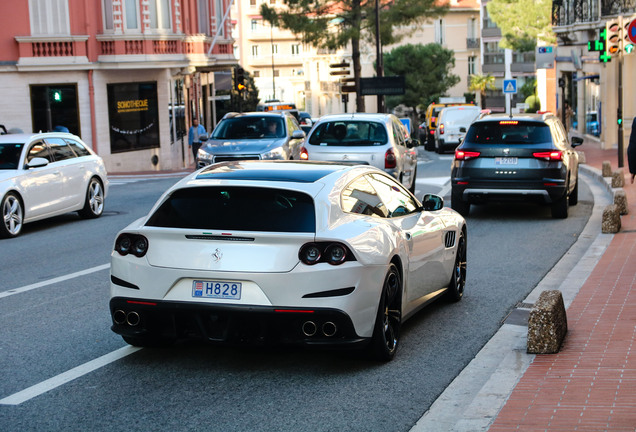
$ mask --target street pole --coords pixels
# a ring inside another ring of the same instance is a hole
[[[273,91],[273,95],[272,99],[276,99],[275,80],[275,68],[274,59],[273,30],[273,23],[270,23],[270,36],[272,63],[272,79]]]
[[[618,105],[617,111],[618,133],[618,167],[621,168],[624,166],[624,153],[623,130],[622,111],[623,113],[623,91],[622,87],[623,75],[623,55],[622,50],[619,50],[618,57],[618,99],[617,97]],[[621,23],[622,26],[622,20]]]
[[[375,0],[375,15],[376,51],[376,73],[377,77],[383,77],[383,68],[382,55],[380,34],[379,5],[379,0]],[[384,113],[384,100],[383,95],[379,94],[377,96],[377,113]]]

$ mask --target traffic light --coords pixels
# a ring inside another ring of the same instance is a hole
[[[619,16],[606,22],[606,45],[606,53],[610,56],[618,55],[619,53],[623,51],[623,47],[624,37],[623,33],[622,17]]]
[[[62,102],[62,91],[59,89],[52,89],[51,92],[51,98],[53,102]]]
[[[243,68],[239,67],[235,70],[235,76],[236,90],[240,92],[246,88],[245,83],[245,71]]]

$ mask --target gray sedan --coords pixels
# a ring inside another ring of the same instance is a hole
[[[268,113],[258,112],[250,113],[228,113],[216,127],[207,141],[200,148],[197,155],[197,166],[200,168],[213,163],[240,160],[284,160],[299,159],[301,145],[305,135],[293,116],[285,112]]]

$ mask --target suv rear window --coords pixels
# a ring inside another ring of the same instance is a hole
[[[388,139],[387,133],[384,124],[376,122],[362,121],[333,121],[318,124],[309,139],[309,144],[316,145],[339,146],[370,146],[375,145],[379,146],[387,143]]]
[[[194,229],[209,229],[269,232],[315,232],[315,216],[313,199],[305,193],[280,189],[248,187],[195,187],[176,190],[157,210],[148,220],[146,226]]]
[[[465,138],[465,142],[481,144],[533,144],[552,143],[549,126],[544,123],[512,120],[503,120],[499,121],[490,121],[473,123],[469,129]]]

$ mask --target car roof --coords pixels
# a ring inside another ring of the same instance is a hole
[[[502,121],[508,120],[515,121],[530,121],[543,122],[549,118],[553,118],[555,116],[551,113],[546,112],[538,114],[536,113],[521,113],[512,115],[503,113],[491,114],[486,115],[480,119],[476,120],[475,123],[481,123],[491,121]]]
[[[360,165],[334,162],[292,161],[252,161],[246,160],[220,163],[207,166],[198,172],[194,178],[198,180],[225,180],[279,182],[306,183],[313,183],[333,173],[346,171]]]
[[[36,139],[41,138],[49,138],[53,137],[70,138],[77,140],[81,140],[79,137],[70,133],[58,132],[48,132],[44,133],[30,133],[8,134],[4,134],[0,135],[0,143],[23,143],[30,142]]]
[[[223,119],[231,118],[250,117],[270,117],[277,118],[288,116],[292,116],[291,112],[285,111],[260,111],[256,112],[231,112],[226,114]]]
[[[379,121],[384,122],[389,120],[394,116],[390,114],[376,113],[349,113],[347,114],[331,114],[320,117],[319,122],[330,121],[360,120],[373,121]]]

